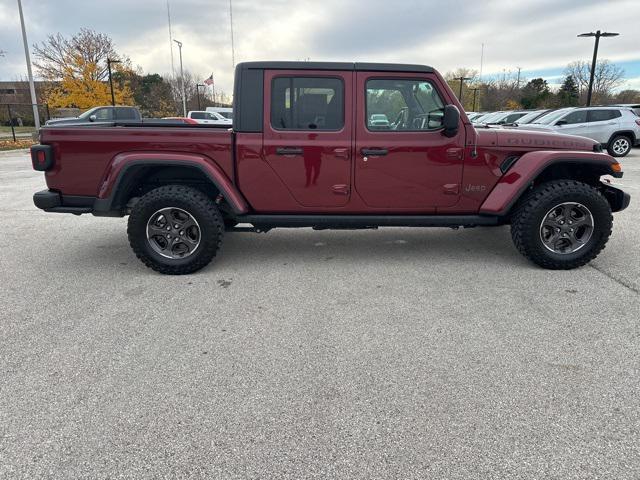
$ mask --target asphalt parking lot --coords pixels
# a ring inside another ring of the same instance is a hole
[[[229,233],[216,262],[197,274],[180,277],[161,276],[144,267],[128,248],[126,220],[42,213],[32,205],[32,192],[45,188],[43,175],[32,171],[26,153],[0,153],[0,206],[4,252],[0,257],[0,478],[266,478],[456,479],[487,478],[628,479],[640,476],[640,148],[636,150],[622,161],[626,175],[621,182],[633,196],[630,208],[615,216],[614,233],[605,251],[589,266],[569,272],[544,271],[526,262],[513,247],[507,227],[468,229],[383,229],[372,231],[275,230],[267,234]]]

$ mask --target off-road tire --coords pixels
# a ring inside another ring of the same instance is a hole
[[[607,150],[610,155],[614,157],[624,157],[630,152],[633,147],[633,143],[632,139],[625,135],[615,135],[610,141],[607,146]],[[620,149],[620,145],[624,145],[624,142],[626,142],[626,150],[622,151]]]
[[[135,254],[147,267],[164,274],[179,275],[192,273],[208,265],[215,256],[222,242],[224,231],[224,226],[222,217],[214,202],[201,191],[191,187],[180,185],[168,185],[154,189],[143,196],[135,205],[129,218],[127,231],[129,242]],[[147,237],[147,225],[151,217],[160,210],[168,207],[172,207],[186,211],[196,220],[200,230],[200,240],[198,245],[187,258],[167,258],[161,255],[153,249]]]
[[[587,184],[572,180],[557,180],[542,184],[529,191],[517,205],[511,219],[511,232],[513,242],[522,255],[534,263],[544,268],[558,270],[567,270],[583,266],[595,258],[604,249],[612,230],[613,218],[610,205],[603,195],[595,188]],[[590,237],[580,249],[572,253],[556,253],[545,247],[541,237],[541,224],[549,211],[564,202],[575,202],[584,206],[589,210],[593,218],[593,230]]]

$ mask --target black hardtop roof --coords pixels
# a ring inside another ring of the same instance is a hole
[[[329,62],[284,61],[283,61],[258,61],[254,62],[245,62],[237,64],[237,69],[250,70],[259,70],[263,69],[280,70],[337,70],[360,71],[397,72],[433,73],[434,69],[430,66],[413,64],[372,63]]]

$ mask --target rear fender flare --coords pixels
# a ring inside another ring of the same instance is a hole
[[[522,155],[505,174],[501,177],[480,207],[479,213],[483,214],[504,216],[508,214],[510,209],[538,176],[547,168],[555,164],[569,164],[594,166],[602,168],[602,175],[609,174],[616,176],[621,176],[611,167],[618,162],[607,154],[585,151],[534,151]]]
[[[117,203],[117,198],[119,191],[123,184],[128,172],[138,166],[154,166],[165,167],[176,166],[194,168],[204,174],[221,193],[235,214],[246,214],[249,210],[247,202],[232,182],[217,164],[205,156],[196,154],[174,153],[140,152],[120,153],[114,157],[101,182],[97,199],[94,205],[94,210],[100,212],[108,212],[120,207]]]

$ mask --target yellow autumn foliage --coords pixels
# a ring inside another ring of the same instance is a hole
[[[76,107],[83,110],[98,106],[111,104],[111,95],[108,81],[95,80],[100,66],[96,63],[86,62],[79,54],[72,57],[74,64],[64,68],[64,74],[60,82],[47,89],[45,93],[45,102],[52,108]],[[115,100],[117,105],[133,105],[133,95],[126,82],[121,86],[115,80],[113,83]],[[122,71],[118,63],[112,66],[118,69],[113,71]],[[82,74],[74,73],[74,71]]]

